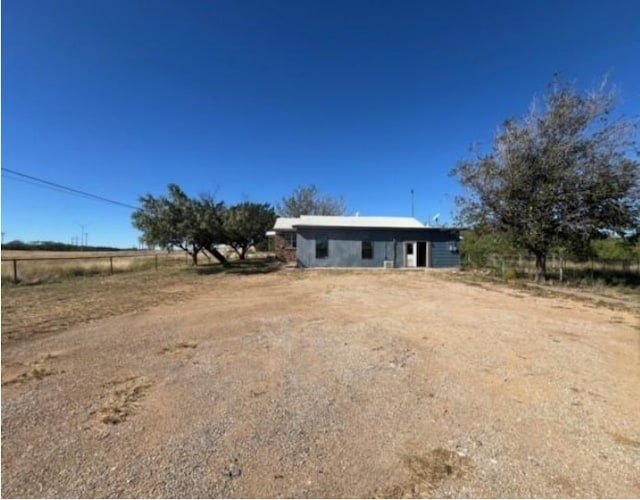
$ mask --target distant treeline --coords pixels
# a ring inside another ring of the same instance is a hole
[[[24,242],[19,240],[15,240],[2,245],[2,250],[16,250],[39,251],[72,251],[76,252],[80,250],[85,251],[120,251],[125,249],[102,246],[85,246],[81,247],[65,243],[52,241],[46,241]],[[125,250],[138,250],[133,247]]]

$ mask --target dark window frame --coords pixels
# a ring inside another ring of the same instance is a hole
[[[288,232],[283,234],[283,236],[285,243],[285,248],[292,249],[296,249],[297,247],[297,234],[294,232]]]
[[[361,259],[364,260],[373,260],[374,256],[374,246],[372,241],[368,240],[363,240],[361,243]]]
[[[317,236],[315,240],[315,253],[316,259],[325,259],[329,257],[329,240],[327,236]]]

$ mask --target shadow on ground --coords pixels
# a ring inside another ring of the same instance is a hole
[[[192,270],[199,275],[232,274],[242,275],[265,274],[275,272],[281,269],[282,265],[279,261],[271,257],[266,258],[254,259],[248,259],[244,261],[231,261],[226,267],[219,263],[202,265],[196,267]]]

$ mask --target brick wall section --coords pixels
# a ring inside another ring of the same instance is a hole
[[[286,241],[282,234],[276,234],[275,239],[275,250],[276,258],[284,262],[297,262],[296,249],[288,246]]]

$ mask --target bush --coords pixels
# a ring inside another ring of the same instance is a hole
[[[523,277],[521,272],[517,269],[513,267],[510,267],[505,269],[503,273],[503,278],[507,280],[512,280],[519,279]]]

